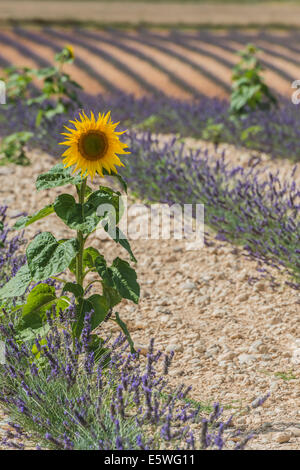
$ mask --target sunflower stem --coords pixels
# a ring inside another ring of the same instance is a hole
[[[79,249],[78,252],[76,259],[76,282],[81,286],[83,286],[83,280],[84,276],[83,269],[83,253],[85,240],[84,239],[83,232],[81,231],[77,231],[77,237]],[[86,178],[84,178],[78,188],[79,205],[80,204],[81,204],[82,210],[82,217],[84,220],[84,205],[83,207],[85,197],[86,183]]]

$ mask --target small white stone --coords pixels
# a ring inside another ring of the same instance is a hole
[[[178,352],[182,352],[183,350],[183,346],[180,344],[169,344],[166,348],[166,352],[172,352],[170,351]]]
[[[196,286],[194,282],[188,281],[183,285],[182,289],[183,288],[185,290],[192,290],[196,288]]]
[[[238,358],[240,363],[243,364],[249,364],[255,361],[256,359],[257,358],[253,355],[248,354],[244,353],[243,353],[238,356]]]
[[[291,427],[287,429],[288,432],[292,432],[290,433],[295,437],[300,437],[300,428],[295,427]]]

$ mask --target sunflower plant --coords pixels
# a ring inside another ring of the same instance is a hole
[[[110,113],[99,115],[97,120],[92,112],[89,118],[83,111],[79,120],[70,121],[74,128],[67,127],[63,134],[67,139],[60,144],[68,147],[63,156],[63,162],[56,165],[46,173],[39,175],[36,182],[37,191],[44,190],[71,184],[76,187],[77,200],[69,193],[60,194],[54,201],[31,216],[21,217],[15,224],[14,229],[23,229],[36,221],[54,213],[70,228],[75,231],[74,238],[57,240],[51,232],[39,233],[27,247],[26,254],[27,262],[17,273],[0,291],[3,306],[10,298],[23,296],[33,282],[35,285],[30,291],[24,304],[15,306],[15,310],[22,310],[17,329],[21,338],[31,339],[48,333],[49,325],[46,320],[50,310],[53,319],[72,304],[72,295],[76,297],[75,318],[72,324],[72,333],[74,342],[81,339],[85,316],[91,313],[91,326],[93,330],[109,318],[117,323],[126,335],[133,351],[133,344],[126,326],[117,312],[113,312],[114,307],[124,298],[138,303],[140,290],[135,271],[127,261],[117,257],[109,267],[104,256],[95,248],[87,245],[89,237],[97,228],[100,223],[109,236],[126,250],[132,263],[136,261],[128,241],[118,226],[122,213],[122,196],[120,192],[102,185],[94,192],[87,183],[89,176],[92,180],[97,173],[101,177],[107,175],[116,176],[126,192],[126,185],[115,167],[124,166],[117,155],[128,154],[127,145],[120,141],[119,137],[123,132],[116,132],[117,123],[111,122]],[[89,272],[97,273],[100,277],[88,283],[85,278]],[[94,334],[93,339],[93,348],[101,348],[101,339]],[[53,284],[54,280],[62,282],[59,296]],[[89,294],[92,284],[100,288],[100,292]],[[70,278],[66,280],[60,276],[69,269]]]
[[[10,103],[14,104],[19,99],[23,100],[27,106],[37,105],[41,106],[38,111],[36,117],[36,127],[39,127],[44,119],[50,120],[56,115],[68,112],[71,106],[75,104],[79,107],[82,106],[77,93],[82,87],[64,71],[65,64],[73,64],[75,56],[72,45],[66,45],[61,51],[54,56],[54,65],[37,69],[26,67],[9,67],[4,70],[6,76],[3,79],[6,84],[7,97]],[[33,87],[29,88],[35,78],[42,82],[41,90],[37,90]]]

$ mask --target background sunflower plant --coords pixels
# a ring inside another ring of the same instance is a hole
[[[100,223],[111,238],[128,252],[131,261],[136,261],[128,241],[118,226],[122,213],[122,197],[120,192],[102,185],[94,192],[87,184],[88,175],[93,178],[95,174],[116,176],[126,192],[126,185],[121,176],[117,174],[116,166],[123,166],[117,154],[130,153],[125,150],[127,146],[118,139],[121,133],[115,130],[117,125],[111,121],[109,113],[101,115],[96,119],[92,113],[89,119],[83,111],[79,120],[72,121],[74,128],[67,128],[68,132],[63,134],[68,138],[63,144],[69,146],[64,155],[64,163],[56,165],[46,173],[38,176],[35,187],[38,191],[71,184],[76,187],[78,201],[69,193],[60,194],[54,202],[32,215],[19,218],[13,228],[23,229],[36,221],[54,213],[70,228],[76,232],[74,238],[58,240],[49,232],[39,233],[28,246],[26,252],[27,262],[17,273],[0,291],[0,299],[3,305],[13,297],[25,294],[32,283],[36,284],[30,291],[24,304],[14,307],[22,312],[18,325],[18,335],[29,340],[48,334],[47,318],[50,310],[54,323],[58,314],[68,308],[75,299],[76,304],[75,317],[72,323],[73,344],[80,340],[83,332],[85,315],[91,314],[91,326],[93,330],[103,322],[110,319],[116,322],[126,335],[133,351],[134,346],[126,326],[117,312],[113,312],[113,308],[124,298],[138,304],[140,291],[135,271],[128,262],[116,256],[110,267],[106,261],[104,255],[92,246],[86,246],[89,237],[97,228]],[[96,335],[92,335],[91,348],[99,353],[102,349],[102,339]],[[98,273],[99,278],[88,283],[85,278],[89,272]],[[58,276],[68,269],[74,279],[65,280]],[[54,281],[62,283],[60,297],[55,292]],[[95,282],[101,292],[90,295],[90,289]],[[75,164],[72,174],[69,168]]]

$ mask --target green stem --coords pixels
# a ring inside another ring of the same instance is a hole
[[[92,281],[89,283],[87,285],[85,289],[85,293],[89,287],[93,284],[97,282],[101,283],[103,282],[99,279]]]
[[[83,233],[81,231],[77,231],[77,237],[79,249],[76,259],[76,281],[81,287],[83,284],[83,280],[84,276],[83,269],[83,253],[85,240],[84,239]],[[83,206],[85,197],[86,183],[86,177],[81,183],[79,187],[78,188],[79,204],[81,204],[82,208],[82,217],[84,220],[84,208]]]

